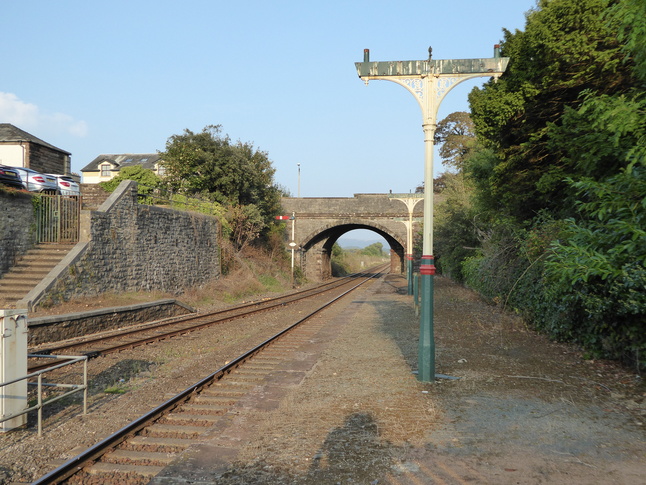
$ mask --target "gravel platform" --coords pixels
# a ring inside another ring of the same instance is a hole
[[[437,372],[460,379],[440,379],[433,383],[419,383],[415,376],[419,324],[403,277],[391,274],[354,295],[343,308],[325,314],[326,324],[284,369],[248,396],[211,436],[188,451],[153,480],[152,484],[393,484],[563,484],[646,484],[646,446],[644,428],[643,386],[639,377],[611,363],[583,361],[577,349],[551,342],[527,329],[522,320],[483,303],[476,295],[444,278],[436,278],[436,312]]]
[[[611,362],[583,360],[577,348],[552,342],[527,328],[521,319],[483,302],[474,293],[442,277],[435,278],[436,373],[458,378],[420,384],[415,377],[419,323],[402,275],[388,275],[364,287],[316,318],[324,324],[281,368],[239,402],[214,428],[154,478],[152,484],[388,484],[395,485],[442,484],[646,484],[645,386],[638,375]],[[42,440],[30,429],[0,436],[0,483],[28,483],[99,439],[186,386],[186,379],[208,373],[281,326],[284,316],[267,314],[253,329],[243,332],[235,325],[206,330],[181,345],[172,342],[100,359],[90,371],[94,389],[87,417],[70,407],[51,413]],[[115,388],[123,381],[124,395],[104,393],[101,379]]]

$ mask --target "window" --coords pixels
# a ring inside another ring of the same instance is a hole
[[[164,176],[166,172],[166,168],[163,165],[159,164],[156,167],[158,176]]]
[[[103,177],[109,177],[111,174],[110,165],[108,164],[102,164],[100,167],[100,176]]]

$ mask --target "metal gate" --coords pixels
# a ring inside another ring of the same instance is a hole
[[[55,195],[50,195],[40,194],[37,211],[37,235],[39,243],[75,243],[79,241],[80,225],[80,212],[81,202],[80,197]]]

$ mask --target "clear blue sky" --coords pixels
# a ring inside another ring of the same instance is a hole
[[[404,87],[385,81],[373,81],[366,87],[356,74],[354,63],[363,60],[363,48],[370,48],[372,61],[425,59],[430,45],[435,59],[492,57],[494,45],[503,38],[503,28],[524,30],[525,12],[535,6],[535,0],[401,0],[285,1],[153,0],[71,1],[31,0],[3,2],[0,24],[4,45],[0,86],[0,122],[9,122],[72,154],[72,168],[75,173],[101,153],[150,153],[164,150],[167,138],[186,129],[199,132],[208,124],[221,124],[225,134],[267,152],[276,169],[276,181],[297,196],[297,163],[301,163],[301,196],[351,197],[354,193],[409,192],[423,180],[423,138],[420,107]],[[467,93],[486,78],[462,83],[448,94],[440,109],[439,120],[453,111],[468,110]],[[436,158],[436,174],[444,170]]]

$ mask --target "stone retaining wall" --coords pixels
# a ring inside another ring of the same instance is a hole
[[[95,210],[103,204],[110,194],[98,184],[80,184],[80,189],[82,196],[82,209],[88,209]]]
[[[124,181],[96,211],[81,211],[81,241],[45,279],[16,306],[20,308],[27,308],[31,311],[39,305],[60,303],[76,297],[97,295],[104,292],[157,291],[179,294],[188,288],[201,285],[220,276],[219,221],[214,217],[201,214],[137,204],[137,182]]]
[[[0,275],[7,272],[17,259],[34,246],[36,236],[34,209],[31,195],[27,193],[0,190]]]
[[[167,299],[154,302],[120,307],[115,307],[69,314],[30,318],[28,322],[28,330],[29,346],[34,346],[45,343],[58,341],[147,322],[195,312],[195,310],[173,299]]]

